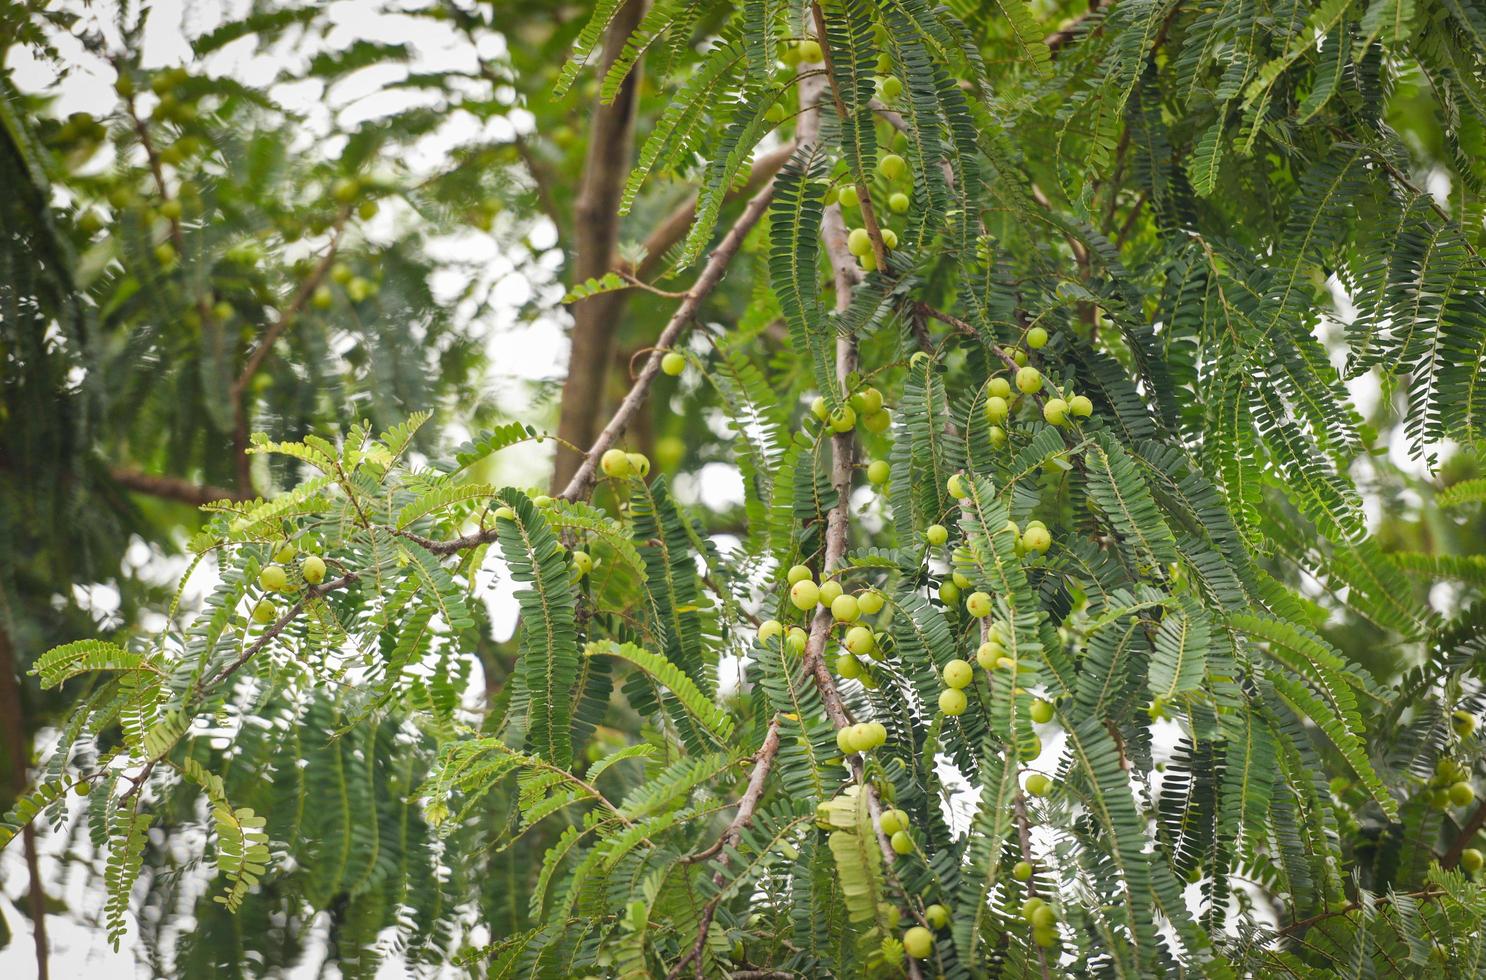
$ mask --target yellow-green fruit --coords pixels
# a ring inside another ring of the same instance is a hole
[[[790,598],[793,605],[798,609],[805,611],[813,609],[819,600],[820,592],[818,587],[812,582],[808,580],[803,580],[794,584],[790,591]]]
[[[1058,945],[1058,936],[1056,930],[1052,928],[1034,928],[1032,931],[1032,937],[1035,944],[1041,948],[1051,948]]]
[[[886,903],[882,903],[879,907],[880,916],[887,929],[893,929],[897,927],[901,921],[901,911],[895,907]]]
[[[647,477],[650,470],[650,461],[644,454],[636,452],[632,452],[627,454],[631,470],[633,474],[641,478]]]
[[[181,202],[175,198],[161,202],[159,209],[161,216],[169,220],[178,220],[181,216],[183,211]]]
[[[252,617],[255,622],[262,624],[272,623],[277,617],[277,611],[274,603],[266,599],[262,599],[257,602],[252,611]]]
[[[843,679],[854,679],[860,676],[862,672],[860,663],[851,653],[839,655],[836,662],[836,671]]]
[[[766,121],[776,124],[783,121],[786,117],[787,112],[783,104],[777,102],[769,106],[765,113],[765,117]]]
[[[1473,788],[1469,783],[1463,781],[1452,784],[1448,791],[1449,801],[1452,806],[1461,807],[1469,805],[1475,798],[1475,793]]]
[[[1051,548],[1052,539],[1050,534],[1045,527],[1029,527],[1022,538],[1027,548],[1043,553],[1047,552]]]
[[[868,481],[876,485],[886,484],[891,474],[891,466],[886,460],[874,460],[868,466],[867,471]]]
[[[938,701],[940,711],[947,716],[958,716],[964,712],[968,704],[968,700],[963,691],[953,688],[947,688],[940,693]]]
[[[1029,713],[1031,718],[1035,723],[1042,724],[1050,722],[1054,716],[1054,709],[1052,704],[1042,699],[1034,699],[1030,706]]]
[[[1042,376],[1036,367],[1025,366],[1018,369],[1015,380],[1016,388],[1024,394],[1033,394],[1041,390],[1043,383]]]
[[[882,812],[880,818],[880,826],[884,834],[890,836],[908,830],[909,824],[907,815],[904,811],[897,809],[890,809]]]
[[[1040,738],[1034,735],[1029,741],[1024,743],[1019,747],[1018,756],[1022,761],[1028,761],[1036,759],[1042,752],[1042,743]]]
[[[883,595],[875,590],[868,590],[857,595],[858,606],[861,613],[865,615],[874,615],[882,610],[886,600]]]
[[[1091,400],[1087,397],[1083,395],[1074,395],[1069,401],[1069,410],[1070,414],[1076,417],[1088,417],[1092,415],[1093,411],[1093,405]]]
[[[818,603],[829,608],[844,591],[839,581],[833,579],[829,579],[820,584]]]
[[[1034,326],[1027,331],[1025,342],[1027,347],[1031,349],[1036,350],[1043,348],[1048,341],[1049,337],[1046,329],[1040,326]]]
[[[632,469],[630,458],[622,449],[610,449],[603,453],[600,460],[600,468],[605,475],[612,478],[624,478],[630,476]]]
[[[1021,908],[1021,915],[1024,920],[1030,922],[1032,917],[1036,910],[1045,906],[1046,902],[1039,897],[1035,896],[1031,896],[1026,900]]]
[[[1029,921],[1035,929],[1052,929],[1056,924],[1056,915],[1050,906],[1042,905],[1032,911]]]
[[[1011,396],[1011,386],[1009,382],[1006,378],[1000,376],[991,378],[987,385],[987,391],[989,395],[1006,399]]]
[[[796,564],[788,569],[786,577],[788,583],[792,585],[798,582],[813,579],[813,573],[809,567],[801,564]]]
[[[891,425],[891,414],[886,408],[864,416],[863,425],[868,431],[874,434],[880,434],[886,431]]]
[[[1067,420],[1069,408],[1068,403],[1060,398],[1055,397],[1047,400],[1043,407],[1043,415],[1046,422],[1052,425],[1059,426],[1064,424]]]
[[[857,417],[855,411],[848,405],[842,405],[838,410],[830,415],[829,425],[832,430],[838,433],[843,433],[849,431],[855,427]]]
[[[849,232],[847,244],[851,254],[858,257],[867,255],[871,250],[872,246],[869,234],[865,228],[854,228]]]
[[[991,597],[985,592],[973,592],[966,601],[966,610],[973,618],[984,618],[990,614],[992,609]]]
[[[938,594],[942,602],[947,606],[954,606],[958,604],[960,596],[960,588],[951,580],[945,580],[939,587]]]
[[[995,642],[987,641],[979,646],[976,653],[976,661],[983,668],[987,670],[994,669],[998,661],[1004,654],[1004,648]]]
[[[513,509],[507,506],[503,506],[496,509],[493,515],[496,520],[514,520],[516,515]]]
[[[944,684],[949,688],[957,690],[965,688],[972,682],[974,674],[973,669],[969,663],[961,659],[952,659],[943,668],[942,675]]]
[[[163,242],[154,247],[154,255],[158,263],[162,265],[170,265],[174,263],[176,256],[174,249],[169,242]]]
[[[968,496],[968,494],[964,487],[963,480],[959,474],[954,474],[949,477],[947,481],[947,488],[948,492],[953,498],[962,499]]]
[[[879,55],[875,64],[875,70],[877,74],[882,75],[889,73],[892,69],[892,60],[890,55],[884,53]]]
[[[661,371],[670,376],[679,376],[683,371],[686,365],[685,356],[678,352],[672,351],[665,354],[661,360]]]
[[[1028,363],[1028,355],[1024,349],[1015,349],[1012,353],[1013,362],[1019,367],[1024,366]]]
[[[1024,787],[1030,795],[1038,797],[1045,797],[1051,792],[1052,786],[1051,780],[1045,775],[1040,773],[1034,773],[1028,777]]]
[[[1451,724],[1453,731],[1460,737],[1464,738],[1470,736],[1476,729],[1477,721],[1474,715],[1464,710],[1457,710],[1452,713]]]
[[[1020,882],[1026,882],[1032,877],[1034,869],[1030,862],[1023,860],[1016,863],[1013,868],[1012,873],[1014,879]]]
[[[852,595],[844,594],[834,598],[830,605],[831,612],[834,619],[839,622],[855,622],[860,616],[860,612],[856,598]]]
[[[1486,861],[1481,851],[1475,848],[1466,848],[1461,852],[1459,865],[1466,872],[1472,874],[1480,871]]]
[[[800,62],[808,64],[821,61],[823,56],[821,45],[816,40],[804,40],[798,46],[798,54]]]
[[[804,629],[796,626],[789,629],[787,636],[787,644],[792,651],[796,653],[801,653],[805,650],[808,640],[808,635]]]
[[[287,572],[282,566],[275,564],[269,564],[261,570],[258,577],[258,584],[265,590],[275,592],[284,590],[287,585]]]
[[[844,207],[857,207],[860,203],[858,193],[855,186],[847,184],[841,187],[838,194],[839,203]]]
[[[591,572],[593,565],[592,557],[585,551],[579,550],[575,550],[571,555],[574,566],[578,573],[580,578],[585,576]]]
[[[880,391],[874,387],[869,386],[851,396],[850,403],[854,410],[863,415],[870,415],[882,409],[883,405],[883,397]]]
[[[867,737],[869,746],[873,749],[885,744],[887,737],[887,731],[884,725],[879,722],[870,722],[864,724],[863,729]]]
[[[277,550],[273,557],[274,562],[281,564],[286,564],[292,561],[297,555],[297,550],[295,545],[291,542],[284,545]]]
[[[332,305],[333,299],[333,293],[329,286],[322,284],[316,288],[312,296],[312,304],[315,308],[323,310],[328,308]]]
[[[916,959],[924,959],[931,955],[934,942],[933,934],[928,929],[921,926],[914,926],[906,931],[903,936],[903,946],[906,953]]]
[[[845,646],[852,653],[858,655],[869,655],[875,645],[874,635],[870,629],[864,626],[855,626],[848,630],[845,639]]]
[[[880,175],[888,180],[895,180],[901,177],[907,170],[906,161],[900,155],[891,153],[883,156],[879,162],[877,168]]]
[[[824,397],[818,396],[811,402],[811,413],[822,422],[826,421],[829,415],[829,413]]]
[[[997,659],[996,666],[1001,669],[1014,673],[1018,670],[1016,661],[1011,658],[1006,656],[1002,656]]]
[[[911,203],[908,195],[902,192],[895,192],[889,197],[888,204],[889,208],[892,212],[901,214],[907,212]]]
[[[854,746],[852,740],[852,725],[844,728],[838,729],[836,736],[838,748],[844,755],[854,755],[857,751]]]
[[[359,191],[359,183],[353,178],[342,178],[335,181],[332,191],[333,196],[339,203],[348,203],[354,199]]]
[[[301,566],[301,572],[304,579],[309,585],[317,585],[323,582],[327,571],[326,564],[323,559],[315,555],[305,557]]]
[[[988,430],[988,440],[993,448],[1001,448],[1007,443],[1007,435],[1005,431],[1002,427],[993,425]]]
[[[948,925],[950,917],[949,911],[944,905],[935,903],[926,907],[924,914],[925,919],[933,929],[943,929]]]
[[[863,271],[868,273],[876,271],[878,267],[876,255],[870,252],[862,255],[857,259],[860,267]]]
[[[884,102],[893,102],[901,95],[903,86],[902,81],[895,76],[888,75],[879,79],[877,83],[877,89]]]
[[[78,781],[72,788],[76,796],[84,797],[89,796],[91,784],[86,781]]]
[[[766,643],[783,633],[783,625],[777,620],[770,619],[765,621],[759,625],[756,636],[758,643]]]
[[[948,531],[943,525],[933,524],[928,527],[925,533],[926,539],[930,545],[937,547],[944,545],[948,539]]]
[[[963,590],[970,587],[971,581],[968,577],[957,571],[952,573],[951,580],[959,590]]]
[[[988,421],[992,423],[1001,423],[1009,416],[1009,404],[1005,397],[997,395],[990,395],[987,400],[984,411]]]
[[[379,206],[376,201],[370,200],[364,200],[358,205],[357,210],[358,216],[363,220],[370,220],[379,212]]]
[[[914,849],[914,843],[907,831],[899,831],[891,835],[890,844],[893,851],[898,854],[903,855],[912,853]]]
[[[888,250],[893,250],[897,248],[899,241],[897,234],[892,228],[881,228],[880,232],[884,247]]]

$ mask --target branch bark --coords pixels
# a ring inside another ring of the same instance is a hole
[[[29,741],[26,729],[18,672],[8,634],[0,627],[0,718],[10,758],[10,782],[14,795],[18,797],[26,792],[28,784]],[[46,909],[44,885],[39,872],[39,861],[34,828],[29,821],[22,827],[23,849],[29,880],[28,893],[38,978],[44,980],[49,976],[48,942],[45,919]]]
[[[174,476],[151,474],[127,468],[114,468],[109,472],[113,480],[121,486],[131,491],[199,507],[204,504],[223,499],[248,499],[236,491],[207,484],[199,484]]]

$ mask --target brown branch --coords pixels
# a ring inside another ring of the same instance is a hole
[[[115,482],[130,491],[199,507],[204,504],[223,499],[247,499],[235,491],[207,484],[198,484],[174,476],[150,474],[131,469],[117,467],[110,470],[110,475]]]
[[[4,738],[9,752],[10,780],[13,796],[18,797],[26,792],[29,761],[29,739],[26,727],[19,677],[8,634],[0,626],[0,720],[4,727]],[[39,871],[39,859],[34,828],[28,820],[21,828],[24,856],[29,880],[28,895],[38,980],[47,980],[49,974],[48,943],[46,927],[46,896],[43,880]]]
[[[1454,867],[1458,862],[1461,855],[1471,841],[1486,823],[1486,800],[1482,800],[1477,806],[1460,830],[1451,846],[1440,859],[1441,867],[1448,869]]]
[[[1327,919],[1352,913],[1361,909],[1360,903],[1353,901],[1344,906],[1318,913],[1303,919],[1295,921],[1277,930],[1278,935],[1287,937],[1316,923]],[[1434,900],[1446,894],[1441,890],[1435,889],[1426,889],[1419,891],[1407,893],[1406,897],[1415,899]],[[1373,898],[1373,905],[1388,904],[1393,898],[1389,895],[1378,895]]]
[[[1025,798],[1022,792],[1019,788],[1013,802],[1018,834],[1019,849],[1023,860],[1033,865],[1033,858],[1030,839],[1030,824],[1027,816]],[[1044,949],[1037,945],[1038,958],[1044,980],[1050,980],[1051,976]],[[1025,883],[1029,896],[1036,896],[1035,875]]]
[[[1084,23],[1098,12],[1103,5],[1102,0],[1090,0],[1089,7],[1087,11],[1065,22],[1061,27],[1044,38],[1044,43],[1054,55],[1075,39],[1079,34]]]

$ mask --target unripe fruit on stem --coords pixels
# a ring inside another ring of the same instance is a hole
[[[1011,386],[1009,382],[1006,378],[1000,376],[991,378],[987,385],[987,391],[988,395],[1005,399],[1011,397]]]
[[[1028,330],[1025,339],[1026,346],[1033,350],[1038,350],[1044,347],[1048,341],[1049,337],[1047,330],[1040,326],[1034,326]]]
[[[953,659],[946,664],[942,673],[944,684],[949,688],[956,690],[963,689],[971,683],[974,676],[973,669],[969,663],[960,659]]]
[[[862,672],[860,663],[850,652],[839,656],[836,662],[836,671],[843,679],[854,679],[860,676]]]
[[[930,545],[936,547],[942,546],[948,541],[948,531],[944,526],[937,524],[933,524],[928,527],[925,532],[926,539]]]
[[[821,61],[823,56],[821,45],[816,40],[807,40],[800,42],[797,49],[800,62],[808,64]]]
[[[904,811],[897,809],[890,809],[882,812],[880,818],[880,824],[882,831],[890,837],[899,832],[908,830],[909,825],[908,816]]]
[[[316,288],[312,296],[312,305],[317,309],[326,310],[333,304],[333,293],[330,287],[322,284]]]
[[[902,214],[908,211],[911,203],[908,195],[902,192],[895,192],[889,197],[888,204],[889,208],[892,212]]]
[[[797,564],[789,568],[787,572],[787,582],[792,585],[801,581],[813,579],[813,574],[811,570],[808,566]]]
[[[1042,753],[1042,743],[1040,738],[1034,735],[1031,740],[1019,747],[1018,758],[1024,761],[1030,761],[1036,759]]]
[[[282,565],[290,562],[297,556],[297,549],[293,543],[289,542],[276,551],[273,558],[274,562]]]
[[[1466,848],[1461,852],[1459,865],[1466,873],[1473,874],[1480,871],[1486,862],[1481,851],[1475,848]]]
[[[858,193],[855,186],[849,184],[841,187],[839,191],[838,199],[841,207],[858,207],[860,202]]]
[[[359,191],[359,183],[353,178],[340,178],[333,184],[332,195],[338,203],[348,203],[356,197]]]
[[[1451,726],[1456,735],[1463,738],[1468,737],[1475,732],[1477,722],[1476,717],[1466,710],[1457,710],[1452,713]]]
[[[1069,410],[1071,415],[1082,418],[1091,416],[1093,412],[1093,406],[1092,402],[1088,397],[1081,395],[1074,395],[1069,401]]]
[[[886,409],[881,409],[873,413],[866,415],[863,419],[863,425],[870,432],[874,434],[880,434],[886,431],[891,425],[891,413]]]
[[[606,476],[617,479],[628,477],[631,472],[631,464],[628,455],[622,450],[616,448],[605,451],[600,460],[600,468]]]
[[[952,572],[951,579],[957,589],[963,590],[970,587],[972,581],[960,572]]]
[[[927,929],[921,926],[914,926],[905,932],[903,938],[903,946],[906,953],[916,959],[924,959],[931,955],[934,941],[933,934]]]
[[[997,662],[1004,654],[1004,649],[998,644],[991,642],[981,643],[977,650],[976,657],[977,663],[986,670],[991,670],[996,666]]]
[[[496,509],[493,515],[496,520],[514,520],[516,515],[513,509],[507,506],[503,506]]]
[[[924,915],[925,919],[933,929],[943,929],[948,925],[950,918],[949,910],[944,905],[935,903],[926,907]]]
[[[808,580],[803,580],[793,585],[790,591],[790,598],[793,605],[803,611],[808,611],[814,608],[820,599],[820,590],[814,583]]]
[[[305,557],[301,566],[301,572],[304,579],[309,585],[318,585],[324,580],[327,569],[323,559],[315,555]]]
[[[1019,349],[1015,349],[1012,353],[1013,362],[1019,367],[1027,365],[1028,361],[1028,356],[1025,350]]]
[[[1012,869],[1012,875],[1014,879],[1020,882],[1026,882],[1032,877],[1034,869],[1030,862],[1023,860],[1017,862]]]
[[[883,902],[879,907],[879,912],[884,923],[888,929],[895,929],[901,923],[901,911],[895,907]]]
[[[859,413],[863,415],[870,415],[882,409],[883,405],[883,397],[880,391],[874,387],[868,387],[854,394],[850,398],[850,405]]]
[[[686,365],[685,356],[678,352],[672,351],[665,354],[661,360],[661,371],[670,376],[678,376],[683,372]]]
[[[888,75],[878,80],[877,89],[884,102],[894,102],[902,93],[903,84],[896,76]]]
[[[992,601],[990,596],[983,592],[974,592],[968,598],[966,602],[967,613],[976,618],[983,618],[991,614],[992,608]]]
[[[1032,703],[1029,710],[1030,717],[1035,723],[1044,724],[1052,720],[1054,713],[1053,705],[1043,699],[1036,699]]]
[[[182,206],[179,200],[171,199],[162,202],[159,207],[159,212],[161,216],[169,220],[176,220],[180,218],[182,214]]]
[[[284,590],[287,585],[287,573],[281,565],[271,564],[261,570],[258,577],[258,585],[267,591],[276,592]]]
[[[947,688],[940,693],[938,701],[940,711],[947,716],[958,716],[966,710],[969,701],[963,691],[953,688]]]
[[[1005,430],[999,426],[992,425],[988,431],[988,440],[993,448],[1001,448],[1007,443],[1007,436]]]
[[[650,461],[644,454],[636,452],[632,452],[627,454],[632,473],[641,478],[647,477],[650,470]]]
[[[829,417],[829,426],[834,432],[841,433],[849,431],[855,427],[857,418],[855,411],[848,405],[844,405]]]
[[[1066,423],[1069,409],[1068,403],[1062,399],[1054,397],[1047,400],[1043,407],[1043,418],[1051,425],[1060,426]]]
[[[766,643],[783,633],[783,625],[777,620],[770,619],[763,622],[758,628],[756,636],[759,643]]]
[[[869,233],[865,228],[854,228],[849,232],[847,242],[849,251],[853,256],[861,257],[871,253],[872,245]]]
[[[801,653],[805,650],[808,640],[808,635],[804,629],[800,627],[791,627],[788,632],[787,637],[787,644],[792,651],[796,653]]]
[[[1034,367],[1026,366],[1021,368],[1017,371],[1015,381],[1017,389],[1025,394],[1034,394],[1041,390],[1043,383],[1042,374]]]
[[[844,594],[836,597],[832,600],[830,607],[833,618],[839,622],[854,622],[861,616],[856,598],[851,595]]]
[[[579,550],[575,550],[571,555],[574,566],[578,573],[580,579],[591,572],[593,564],[591,556],[585,551]]]
[[[1058,936],[1056,930],[1051,928],[1034,928],[1032,932],[1032,936],[1034,944],[1041,948],[1051,948],[1058,945]]]
[[[86,781],[78,781],[72,788],[75,795],[82,797],[88,796],[90,792],[90,783]]]
[[[913,852],[914,848],[913,840],[907,831],[899,831],[891,835],[890,841],[890,845],[893,851],[898,854],[903,855],[909,854]]]
[[[844,755],[854,755],[857,751],[853,745],[852,734],[852,726],[848,726],[837,730],[836,737],[838,748]]]
[[[941,583],[938,592],[940,600],[947,606],[953,606],[958,604],[960,595],[960,588],[952,581],[946,581]]]
[[[273,602],[263,598],[257,602],[252,611],[252,619],[259,624],[268,624],[274,622],[277,617],[277,610]]]
[[[829,608],[838,597],[842,595],[843,589],[838,580],[829,579],[820,584],[818,603]]]
[[[1030,923],[1032,916],[1037,909],[1044,907],[1047,903],[1038,896],[1032,896],[1025,901],[1021,909],[1021,914],[1022,918]]]
[[[811,402],[811,413],[822,422],[826,422],[829,416],[829,411],[825,400],[822,396],[818,396]]]
[[[858,606],[861,613],[865,615],[874,615],[881,611],[885,603],[883,595],[875,590],[868,590],[857,595]]]
[[[1052,909],[1046,905],[1042,905],[1034,910],[1029,921],[1035,929],[1051,929],[1057,924],[1056,916]]]
[[[1448,791],[1449,801],[1452,806],[1461,807],[1469,805],[1475,798],[1475,793],[1473,788],[1469,783],[1463,781],[1452,784]]]
[[[877,166],[878,173],[887,180],[895,180],[903,176],[907,169],[906,161],[899,155],[890,153],[882,157]]]
[[[1030,527],[1021,538],[1027,548],[1044,554],[1051,548],[1052,537],[1045,527]]]
[[[1052,782],[1046,775],[1039,773],[1033,773],[1028,778],[1025,784],[1025,789],[1030,795],[1038,797],[1045,797],[1051,792]]]
[[[868,465],[867,473],[868,481],[875,485],[881,485],[887,482],[891,474],[890,464],[885,460],[874,460]]]
[[[896,232],[889,228],[881,228],[880,233],[885,249],[890,250],[896,249],[899,241]]]
[[[987,400],[984,411],[987,420],[992,423],[1001,423],[1009,416],[1009,404],[1004,397],[997,395],[991,395]]]
[[[853,654],[864,656],[869,654],[875,645],[875,641],[872,631],[864,626],[854,626],[846,633],[845,644],[846,648]]]
[[[949,477],[947,481],[947,490],[951,497],[958,499],[963,499],[969,495],[964,486],[962,478],[959,474],[954,474]]]

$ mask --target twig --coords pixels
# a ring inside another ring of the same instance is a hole
[[[1103,5],[1102,0],[1090,0],[1088,11],[1073,18],[1058,29],[1044,38],[1044,43],[1054,55],[1075,39],[1079,34],[1084,23],[1098,12]]]
[[[174,476],[150,474],[126,468],[115,467],[110,470],[111,478],[122,487],[135,492],[196,506],[224,499],[247,499],[239,492],[207,484],[198,484]]]
[[[1278,935],[1287,937],[1316,923],[1327,919],[1348,914],[1361,909],[1362,905],[1354,900],[1343,906],[1315,914],[1304,919],[1295,921],[1277,930]],[[1438,898],[1445,894],[1443,890],[1431,888],[1405,894],[1407,898],[1430,900]],[[1384,894],[1373,897],[1373,905],[1387,904],[1392,900],[1392,896]]]
[[[1025,796],[1019,788],[1013,800],[1013,805],[1018,833],[1019,847],[1023,860],[1033,865],[1033,858],[1030,839],[1030,826],[1026,811]],[[1050,980],[1050,973],[1044,949],[1040,946],[1036,946],[1043,980]],[[1025,883],[1029,896],[1036,896],[1035,875]]]

